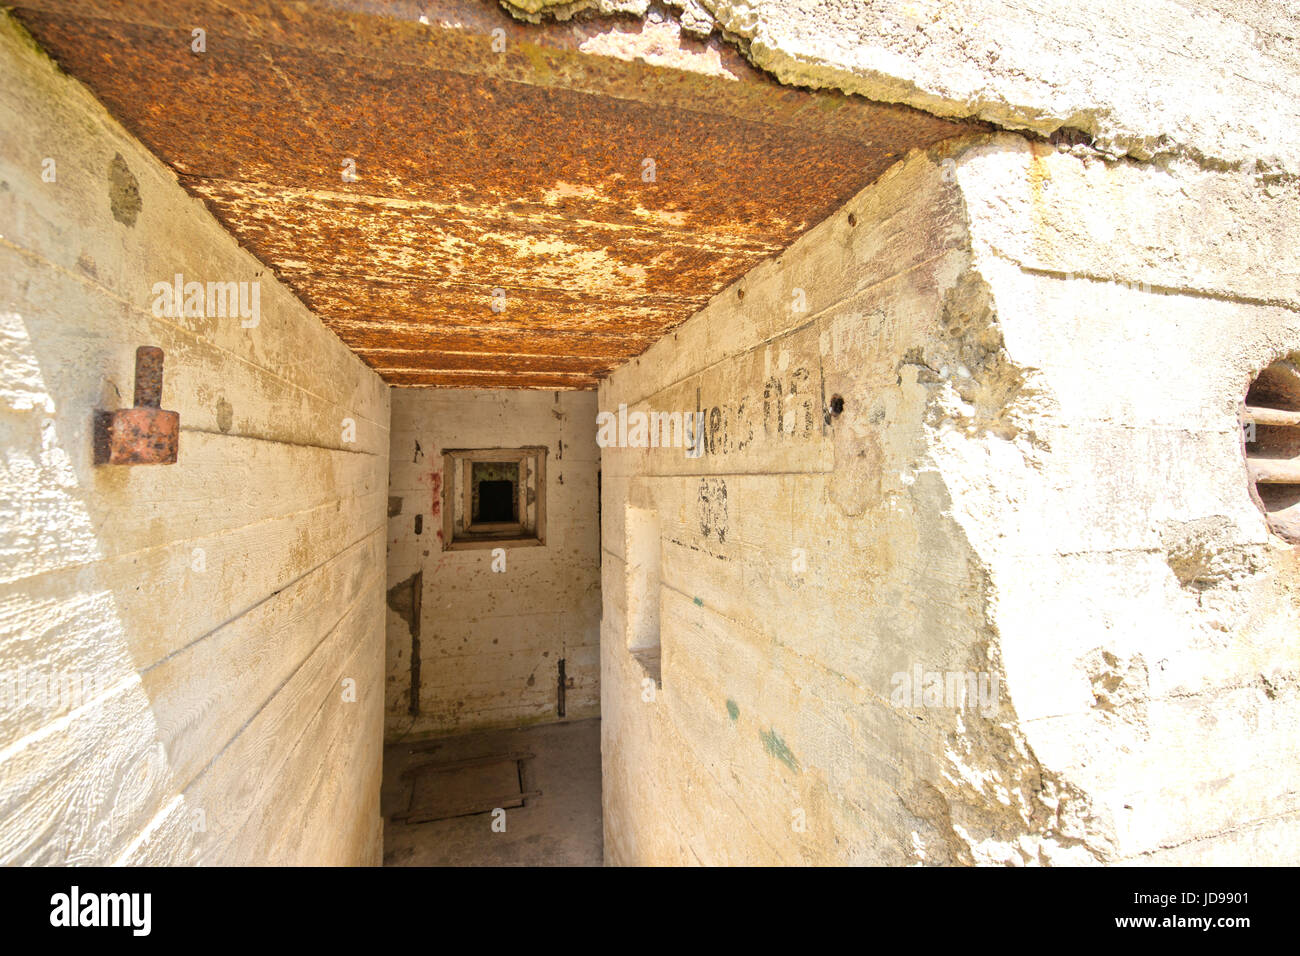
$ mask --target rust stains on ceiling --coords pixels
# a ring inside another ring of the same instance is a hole
[[[290,286],[342,340],[392,384],[484,387],[587,388],[698,310],[718,291],[827,216],[904,154],[969,129],[916,111],[832,93],[785,88],[755,70],[725,42],[685,37],[671,18],[578,20],[539,26],[517,23],[494,4],[472,0],[271,2],[267,0],[44,0],[13,10],[46,50],[177,174],[239,241]],[[203,29],[203,52],[195,52],[195,29]]]

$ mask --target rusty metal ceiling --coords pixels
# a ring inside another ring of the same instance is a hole
[[[170,167],[244,246],[275,272],[342,340],[392,384],[484,387],[587,388],[698,310],[711,296],[834,211],[909,149],[926,146],[967,129],[923,113],[832,93],[787,89],[759,73],[725,42],[684,38],[673,18],[578,20],[541,26],[518,23],[493,3],[470,0],[314,0],[280,3],[261,0],[42,0],[19,4],[13,12],[62,67],[85,83],[120,121]],[[355,161],[355,182],[343,178],[348,159]],[[195,29],[203,29],[204,51],[195,53]]]

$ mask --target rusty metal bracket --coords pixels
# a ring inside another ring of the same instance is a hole
[[[134,407],[112,411],[96,411],[94,433],[94,464],[102,465],[172,464],[178,459],[179,412],[161,409],[164,355],[162,349],[154,346],[140,346],[136,352]]]

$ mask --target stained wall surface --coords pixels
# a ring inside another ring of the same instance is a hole
[[[1253,375],[1300,343],[1293,184],[1268,192],[1251,172],[1206,171],[1189,162],[1147,166],[1001,133],[910,156],[781,256],[758,267],[666,339],[601,385],[600,409],[704,412],[704,455],[634,447],[603,449],[602,720],[607,860],[617,863],[1295,863],[1300,857],[1300,816],[1295,775],[1300,749],[1297,553],[1270,535],[1250,496],[1237,408]],[[661,687],[645,659],[646,629],[657,630]]]
[[[594,392],[563,392],[397,388],[393,390],[391,478],[389,487],[386,733],[389,740],[597,716],[599,712],[599,637],[600,589],[596,399]],[[445,449],[518,448],[546,446],[546,520],[544,545],[444,551],[443,493]],[[564,661],[564,713],[560,713],[559,662]]]
[[[379,799],[382,728],[384,514],[389,439],[387,387],[177,185],[174,177],[6,19],[0,20],[0,127],[9,132],[0,142],[0,507],[0,844],[3,863],[377,864],[381,854]],[[179,461],[173,465],[93,466],[93,413],[131,405],[135,348],[159,345],[166,355],[162,406],[180,413]],[[205,284],[191,314],[168,315],[153,285],[176,278]],[[243,283],[247,313],[217,315],[209,282]]]

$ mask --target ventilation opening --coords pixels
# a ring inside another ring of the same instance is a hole
[[[546,447],[537,448],[450,450],[444,451],[443,492],[443,549],[490,547],[506,544],[521,546],[544,544],[546,488],[545,477]]]
[[[518,494],[519,463],[474,462],[472,468],[473,524],[519,521]]]
[[[1300,365],[1293,355],[1269,365],[1248,389],[1242,415],[1247,463],[1252,485],[1252,496],[1265,515],[1272,532],[1290,543],[1300,543]]]
[[[626,562],[627,644],[630,653],[657,686],[662,687],[660,632],[660,572],[662,548],[658,515],[654,510],[629,507],[626,512],[625,529]]]

